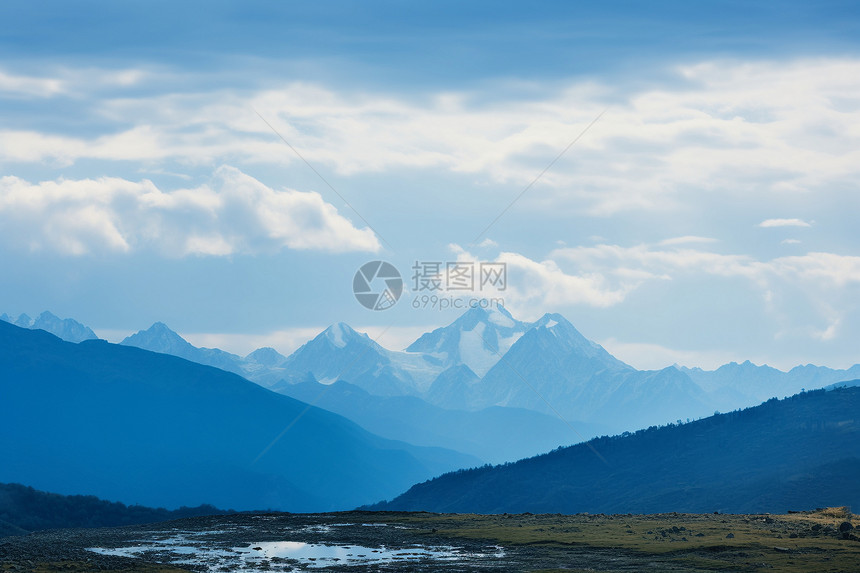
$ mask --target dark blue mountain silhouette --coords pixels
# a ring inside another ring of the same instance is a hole
[[[41,330],[28,330],[0,321],[0,482],[16,482],[63,494],[88,494],[128,503],[168,507],[206,503],[240,510],[266,508],[302,511],[345,509],[402,491],[410,485],[444,471],[471,465],[473,458],[441,449],[421,448],[380,438],[341,417],[263,388],[236,375],[179,358],[97,340],[71,344]]]
[[[174,519],[229,513],[209,505],[203,505],[192,508],[185,507],[172,511],[161,508],[153,508],[141,506],[128,506],[122,503],[105,501],[94,496],[71,495],[67,496],[40,491],[20,484],[0,484],[0,537],[7,535],[22,535],[31,531],[60,528],[99,527],[110,527],[161,522]]]

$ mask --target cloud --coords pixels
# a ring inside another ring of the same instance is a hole
[[[596,307],[610,307],[622,302],[630,291],[638,286],[639,278],[629,281],[624,281],[614,286],[603,276],[597,273],[568,274],[553,260],[536,261],[517,253],[503,252],[495,260],[507,264],[508,287],[504,294],[506,300],[511,305],[535,309],[557,308],[562,306],[583,304]]]
[[[788,256],[762,260],[746,254],[727,254],[686,246],[712,242],[686,238],[682,240],[629,246],[603,244],[555,249],[539,261],[516,252],[501,252],[490,260],[507,265],[507,286],[505,290],[475,290],[463,296],[503,297],[505,305],[524,318],[536,318],[548,309],[575,306],[606,308],[623,304],[632,293],[656,281],[689,282],[700,292],[702,284],[713,283],[707,277],[717,277],[736,281],[735,287],[720,286],[721,292],[734,292],[733,296],[744,296],[744,291],[758,298],[759,306],[774,317],[777,338],[781,332],[829,342],[838,337],[843,318],[857,308],[857,295],[860,291],[860,257],[833,253],[811,252],[801,256]],[[479,264],[479,258],[454,243],[448,247],[457,257],[458,261]],[[633,355],[639,356],[648,349],[629,347]],[[799,313],[800,305],[810,312]],[[669,352],[661,352],[660,357],[670,356]]]
[[[776,218],[774,219],[768,219],[761,222],[758,226],[763,228],[786,227],[810,227],[811,224],[800,219],[795,218],[785,219]]]
[[[781,241],[781,244],[789,244],[787,245],[795,244],[799,244],[802,242],[801,241],[797,239],[793,239],[789,238],[790,239],[785,239]]]
[[[841,318],[836,318],[830,322],[830,323],[825,329],[813,331],[813,337],[817,338],[823,341],[828,341],[832,340],[836,337],[839,327],[841,323]]]
[[[43,98],[51,97],[64,92],[66,88],[64,80],[54,78],[43,78],[27,76],[13,75],[0,70],[0,94],[4,93],[14,96],[33,96]]]
[[[812,252],[802,256],[779,257],[766,261],[760,261],[748,255],[727,254],[691,249],[663,249],[643,244],[630,247],[603,244],[595,246],[557,249],[550,254],[550,258],[576,263],[579,268],[606,275],[617,275],[624,272],[635,271],[650,273],[654,278],[664,276],[675,277],[685,273],[699,273],[729,277],[743,277],[763,287],[774,278],[799,279],[841,287],[855,283],[860,284],[860,257],[820,252]]]
[[[770,271],[780,276],[799,279],[806,281],[822,283],[841,288],[853,284],[860,284],[860,257],[821,252],[812,252],[802,256],[793,256],[777,258],[767,263],[766,268]]]
[[[189,189],[163,191],[147,180],[135,182],[117,178],[48,181],[34,184],[12,176],[0,177],[0,237],[5,245],[33,251],[53,251],[69,255],[82,255],[94,253],[126,253],[149,248],[168,256],[216,256],[270,252],[286,249],[338,252],[356,251],[375,252],[381,248],[371,229],[358,229],[317,193],[285,189],[276,191],[233,167],[225,166],[216,170],[211,184]]]
[[[29,130],[6,130],[0,133],[0,160],[15,162],[55,161],[72,163],[85,159],[158,162],[174,160],[195,165],[217,165],[224,162],[281,164],[297,160],[253,110],[257,110],[311,162],[344,175],[411,169],[431,169],[478,176],[478,181],[522,186],[530,182],[610,101],[614,102],[599,122],[523,198],[524,205],[545,206],[603,216],[625,211],[671,209],[703,194],[779,196],[786,193],[834,192],[860,177],[860,149],[855,145],[860,129],[860,59],[821,58],[791,61],[707,62],[674,70],[674,77],[635,91],[576,80],[541,97],[492,93],[437,93],[418,99],[395,94],[363,92],[293,81],[270,89],[181,92],[122,98],[101,96],[97,86],[91,99],[81,98],[80,115],[98,116],[100,129],[92,135],[72,135]],[[51,78],[6,79],[14,89],[51,93]],[[132,70],[115,74],[114,82],[139,82],[139,75]]]
[[[502,252],[491,258],[480,258],[455,244],[451,244],[448,249],[455,254],[457,262],[474,265],[473,269],[480,269],[481,263],[496,263],[504,265],[506,277],[505,287],[501,289],[490,283],[482,285],[477,275],[472,289],[466,292],[448,292],[456,296],[488,298],[502,298],[506,306],[517,309],[522,318],[538,318],[548,308],[582,304],[598,307],[608,307],[622,302],[628,292],[638,284],[640,277],[631,277],[630,282],[612,287],[606,279],[598,274],[571,274],[564,272],[554,260],[536,261],[516,252]],[[439,278],[444,280],[443,284],[449,284],[445,273],[451,269],[443,269]]]
[[[663,246],[669,246],[682,244],[699,243],[712,243],[717,242],[717,239],[706,237],[688,235],[661,240],[659,244]]]

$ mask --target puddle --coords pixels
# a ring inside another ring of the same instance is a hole
[[[455,562],[505,557],[502,548],[491,548],[486,552],[470,552],[460,548],[439,546],[427,547],[417,545],[400,548],[388,548],[384,546],[376,548],[346,544],[324,544],[289,541],[252,543],[234,547],[215,547],[198,540],[192,541],[185,534],[120,548],[91,548],[87,550],[105,555],[144,558],[170,564],[203,566],[212,572],[238,569],[251,572],[274,571],[298,571],[310,568],[320,568],[337,565],[357,566],[417,562]]]

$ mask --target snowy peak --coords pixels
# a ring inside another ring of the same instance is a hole
[[[492,324],[501,328],[515,328],[517,324],[521,324],[502,306],[487,308],[477,306],[471,308],[462,315],[449,326],[456,326],[470,330],[474,328],[477,324]]]
[[[140,331],[124,339],[120,344],[129,346],[133,346],[151,351],[171,354],[184,357],[183,353],[195,348],[178,334],[162,322],[156,322],[149,329]]]
[[[338,348],[344,348],[353,341],[358,342],[370,341],[369,337],[363,333],[359,333],[353,329],[346,323],[340,322],[330,326],[316,338],[322,338],[332,345]]]
[[[464,365],[480,377],[487,373],[530,326],[513,318],[509,312],[502,307],[488,309],[473,307],[448,326],[437,329],[423,335],[405,350],[409,352],[417,352],[429,354],[439,359],[445,368],[457,365]]]
[[[89,328],[82,324],[72,319],[61,319],[49,311],[45,311],[35,320],[26,314],[21,314],[16,320],[4,313],[0,319],[23,328],[44,330],[68,342],[78,343],[85,340],[98,339],[97,335]]]

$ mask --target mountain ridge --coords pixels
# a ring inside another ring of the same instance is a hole
[[[856,479],[860,466],[860,386],[808,392],[780,400],[772,399],[756,407],[713,416],[685,424],[654,427],[614,437],[605,437],[512,463],[454,472],[417,485],[391,501],[369,506],[373,510],[452,512],[461,513],[643,513],[680,512],[781,513],[787,510],[860,503]]]
[[[285,358],[274,349],[258,349],[243,357],[216,349],[196,348],[161,322],[124,339],[122,343],[173,355],[233,372],[268,388],[290,396],[290,384],[311,380],[328,384],[342,380],[384,400],[399,396],[422,398],[432,406],[450,410],[479,412],[490,407],[510,408],[514,420],[513,410],[523,408],[562,419],[575,427],[599,426],[613,434],[677,420],[702,418],[713,413],[757,404],[771,397],[777,397],[860,377],[860,364],[844,371],[806,365],[784,372],[768,366],[756,366],[750,362],[726,364],[713,371],[675,366],[642,372],[617,359],[598,344],[586,338],[562,315],[548,312],[534,322],[517,321],[504,307],[489,309],[476,307],[464,312],[451,323],[421,335],[403,351],[389,350],[342,322],[331,325]],[[385,412],[388,419],[402,419],[402,413]],[[365,418],[353,411],[353,419]]]
[[[0,316],[0,320],[23,328],[44,330],[64,340],[75,343],[90,340],[98,339],[98,337],[90,328],[71,318],[61,319],[49,311],[43,311],[35,320],[23,313],[15,319],[4,313]]]

